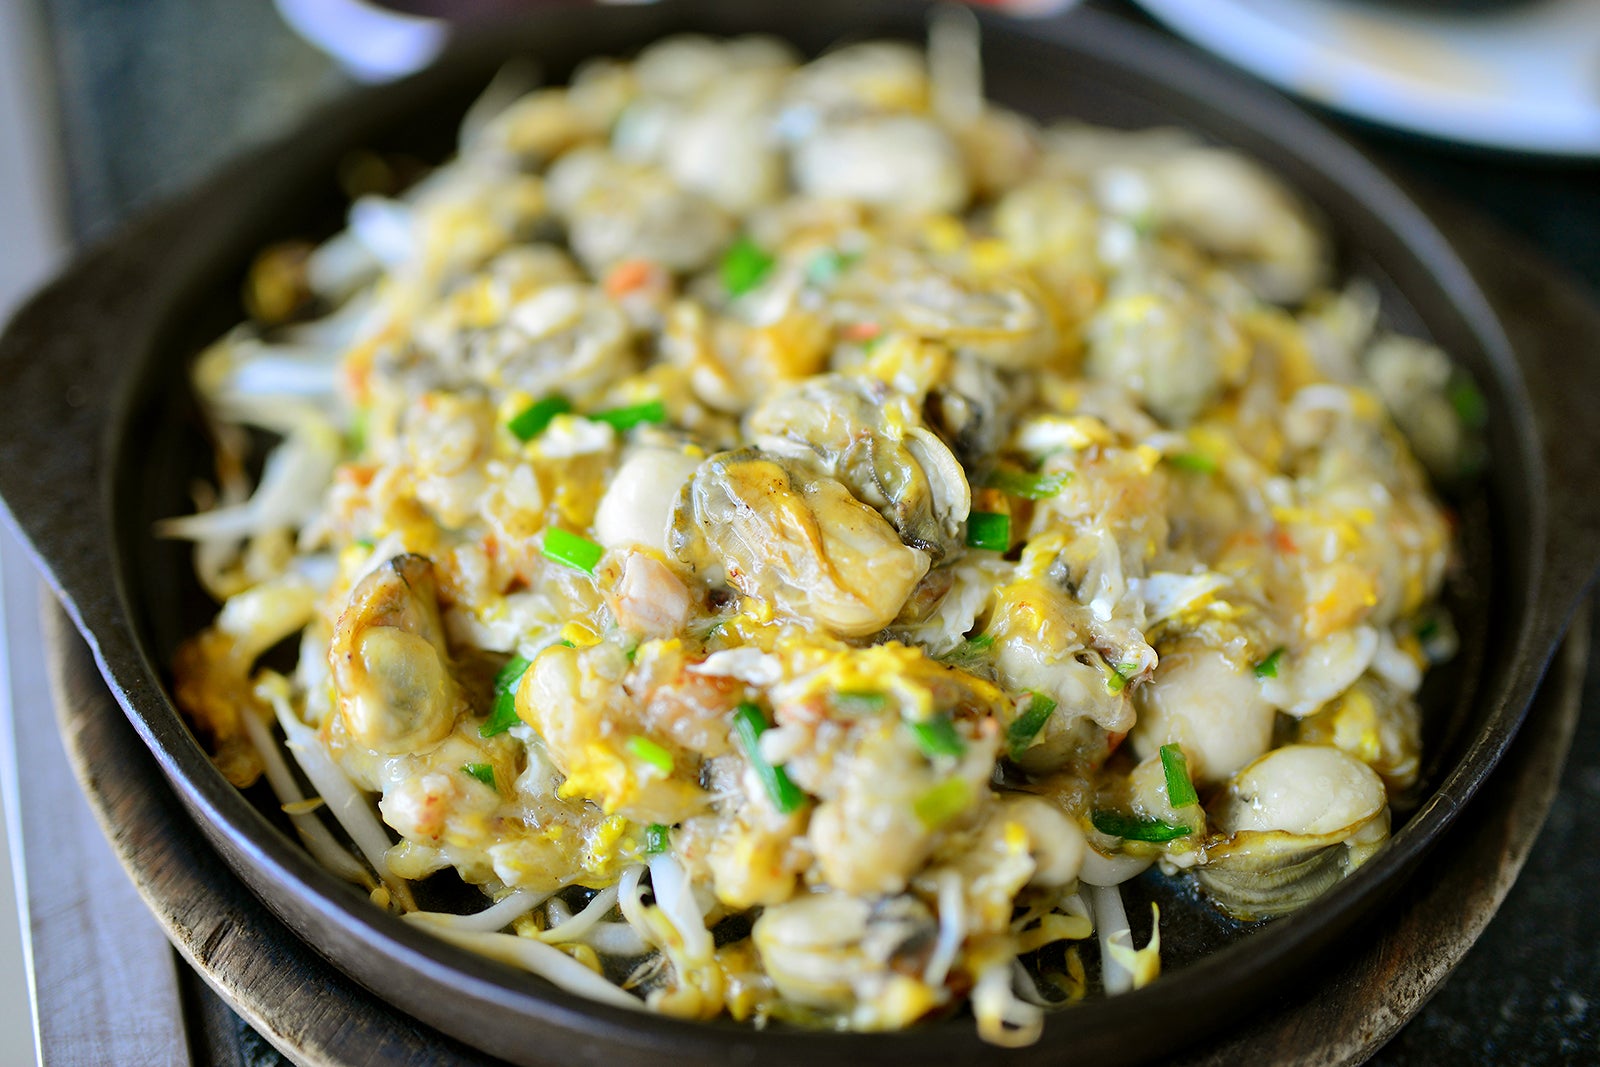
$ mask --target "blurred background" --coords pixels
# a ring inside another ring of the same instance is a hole
[[[176,193],[235,153],[277,132],[354,84],[398,77],[427,63],[449,39],[449,19],[481,19],[533,0],[153,0],[0,0],[0,320],[75,247],[103,237],[144,206]],[[1402,174],[1466,202],[1523,237],[1594,294],[1600,281],[1600,0],[1092,0],[1098,6],[1183,37],[1305,101]],[[0,657],[0,1002],[0,1067],[33,1063],[121,1064],[210,1062],[182,1023],[200,984],[182,981],[174,957],[101,840],[62,757],[42,677],[38,582],[18,545],[0,528],[4,655]],[[1600,881],[1600,687],[1590,677],[1584,716],[1555,808],[1526,871],[1488,934],[1436,999],[1377,1059],[1380,1063],[1600,1061],[1600,929],[1587,888]],[[1027,18],[1058,18],[1071,2],[1021,0],[1007,6]],[[279,1063],[269,1048],[243,1030],[235,1042],[243,1063]]]

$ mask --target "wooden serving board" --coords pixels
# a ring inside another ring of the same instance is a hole
[[[193,825],[101,679],[89,652],[59,607],[46,610],[45,631],[56,711],[69,758],[92,810],[134,885],[180,953],[216,992],[270,1042],[296,1063],[333,1067],[500,1063],[425,1026],[367,992],[291,934],[223,864]],[[1523,865],[1553,800],[1577,719],[1589,645],[1587,609],[1574,624],[1514,745],[1482,790],[1400,893],[1392,913],[1364,928],[1346,956],[1328,961],[1319,978],[1268,1003],[1229,1038],[1193,1050],[1177,1062],[1192,1067],[1232,1067],[1248,1064],[1346,1065],[1365,1061],[1425,1004],[1487,926]]]

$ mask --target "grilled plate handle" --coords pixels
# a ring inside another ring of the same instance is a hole
[[[113,432],[131,398],[130,376],[145,364],[179,288],[202,267],[192,235],[217,219],[223,205],[214,184],[198,195],[145,214],[107,243],[89,250],[21,307],[0,336],[0,392],[8,412],[0,421],[0,506],[33,553],[48,582],[98,653],[105,640],[124,643],[129,640],[114,576],[109,469],[114,452]]]

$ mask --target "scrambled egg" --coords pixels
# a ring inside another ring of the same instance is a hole
[[[177,651],[174,691],[230,778],[242,787],[282,759],[256,747],[274,713],[324,808],[286,796],[296,819],[338,817],[396,907],[406,883],[450,869],[500,903],[506,935],[430,919],[515,959],[602,998],[622,976],[658,1010],[872,1029],[904,1027],[969,995],[988,1039],[1023,1044],[1037,1034],[1039,1010],[1012,992],[1017,959],[1049,987],[1084,992],[1082,961],[1046,947],[1100,934],[1107,988],[1156,979],[1160,937],[1135,950],[1119,905],[1090,904],[1082,871],[1192,870],[1221,907],[1250,916],[1289,911],[1368,855],[1388,832],[1387,800],[1416,781],[1423,647],[1442,651],[1437,599],[1451,551],[1451,523],[1387,411],[1403,381],[1463,386],[1429,346],[1383,335],[1365,289],[1331,290],[1328,245],[1291,192],[1247,159],[1173,135],[1039,125],[981,100],[964,51],[856,43],[804,65],[777,41],[683,39],[580,69],[571,85],[475,108],[457,158],[395,196],[363,195],[333,239],[266,252],[248,282],[255,316],[203,354],[195,378],[215,418],[283,436],[251,496],[236,435],[220,439],[218,506],[162,527],[196,542],[200,576],[225,602],[216,622]],[[262,654],[298,633],[299,665],[276,712],[253,695]],[[1293,802],[1290,773],[1310,747],[1335,791],[1320,814]],[[1473,427],[1430,415],[1430,457],[1460,459]],[[1264,856],[1307,876],[1264,875]]]

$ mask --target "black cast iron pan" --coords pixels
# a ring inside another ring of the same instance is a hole
[[[205,623],[212,609],[197,593],[186,549],[152,539],[153,520],[187,511],[190,480],[209,473],[209,448],[199,431],[183,368],[196,351],[242,317],[238,287],[253,252],[276,238],[329,234],[341,218],[334,174],[342,154],[357,146],[443,159],[463,109],[506,57],[532,54],[555,81],[588,55],[627,54],[671,31],[776,32],[812,54],[842,39],[881,35],[921,39],[926,9],[913,3],[828,0],[770,8],[733,0],[671,0],[654,6],[544,10],[452,50],[437,67],[405,83],[353,96],[88,253],[22,310],[0,341],[0,384],[11,407],[0,425],[0,496],[84,635],[128,716],[219,853],[294,931],[371,990],[440,1030],[516,1063],[815,1063],[834,1059],[888,1064],[1126,1062],[1157,1056],[1261,1005],[1284,980],[1314,978],[1316,958],[1362,930],[1493,767],[1520,722],[1568,618],[1600,562],[1600,423],[1600,324],[1585,306],[1525,292],[1493,257],[1469,265],[1405,193],[1340,138],[1281,99],[1140,28],[1091,10],[1033,25],[985,17],[985,63],[992,97],[1045,119],[1068,115],[1119,126],[1182,125],[1254,155],[1291,182],[1323,212],[1353,270],[1379,281],[1390,324],[1433,337],[1473,373],[1490,403],[1488,471],[1452,500],[1462,519],[1463,564],[1449,594],[1464,637],[1462,655],[1429,679],[1424,798],[1382,853],[1311,908],[1257,929],[1235,926],[1153,874],[1134,889],[1163,901],[1166,976],[1145,990],[1054,1014],[1038,1046],[1004,1054],[977,1041],[970,1019],[952,1018],[897,1035],[848,1035],[695,1024],[604,1008],[443,944],[373,908],[362,895],[323,872],[267,814],[217,774],[170,703],[164,667],[176,642]],[[1540,299],[1545,326],[1509,339],[1493,300]]]

